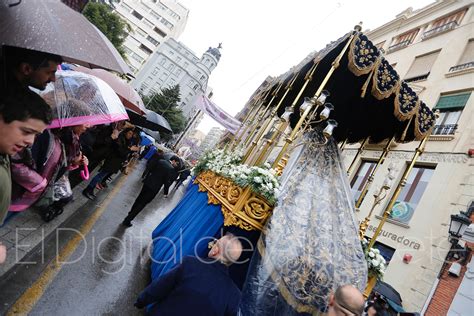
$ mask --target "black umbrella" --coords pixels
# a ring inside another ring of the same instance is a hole
[[[387,283],[382,281],[378,281],[373,290],[373,291],[378,293],[391,301],[396,304],[401,306],[402,304],[402,300],[401,296],[398,292],[398,291],[394,289],[391,285]]]
[[[130,122],[135,125],[149,129],[153,131],[157,131],[167,133],[173,133],[173,132],[168,122],[164,117],[160,115],[155,112],[148,110],[146,110],[146,117],[129,110],[127,110],[128,115],[129,113]]]
[[[73,10],[58,0],[23,0],[17,5],[9,7],[7,1],[0,1],[0,31],[1,45],[18,47],[43,52],[56,54],[62,56],[64,60],[86,66],[90,68],[103,68],[125,74],[131,73],[130,69],[113,45],[102,33],[81,14]]]

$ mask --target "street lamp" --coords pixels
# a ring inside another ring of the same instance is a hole
[[[457,239],[461,238],[467,228],[471,223],[471,221],[469,217],[462,213],[458,214],[455,214],[451,215],[451,220],[449,230],[450,238],[452,243],[453,243],[453,239],[457,244]]]

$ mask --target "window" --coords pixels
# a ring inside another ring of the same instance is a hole
[[[189,63],[187,62],[184,63],[184,68],[188,68],[189,67]]]
[[[171,29],[175,26],[174,25],[166,19],[162,17],[160,21],[162,22],[160,23],[162,23]]]
[[[146,37],[147,35],[147,33],[142,29],[138,27],[135,29],[135,30],[137,34],[142,35],[140,36]]]
[[[355,175],[352,179],[350,185],[351,185],[351,189],[355,202],[359,199],[361,193],[370,175],[376,164],[375,162],[366,160],[363,160],[360,165]]]
[[[434,135],[453,135],[457,128],[457,123],[462,113],[463,109],[467,102],[471,94],[471,92],[459,93],[454,94],[442,95],[438,101],[437,105],[434,108],[434,110],[439,110],[440,114],[432,133]]]
[[[136,11],[134,10],[132,13],[132,15],[136,17],[137,19],[142,20],[143,18],[143,16]]]
[[[150,11],[150,15],[157,19],[159,21],[161,19],[161,15],[160,15],[154,11],[152,11],[154,10]]]
[[[139,48],[143,51],[148,54],[152,54],[153,51],[144,45],[142,44],[140,44]]]
[[[168,75],[169,74],[163,73],[160,77],[160,79],[164,81],[165,80],[167,79]]]
[[[156,67],[152,72],[151,74],[153,75],[157,75],[159,71],[158,67],[157,69]]]
[[[164,57],[162,57],[159,62],[160,65],[164,66],[166,63],[166,58]]]
[[[177,56],[177,62],[180,62],[182,59],[180,56]]]
[[[163,36],[163,38],[167,36],[167,34],[157,27],[156,28],[155,26],[154,31],[160,35],[162,38]]]
[[[179,68],[177,68],[175,72],[175,75],[178,76],[182,73],[182,70]]]
[[[382,49],[386,41],[381,41],[383,42],[379,42],[379,43],[375,45],[378,49]]]
[[[391,45],[388,49],[388,53],[390,53],[406,47],[411,44],[414,40],[419,31],[418,27],[417,29],[411,30],[398,36],[393,39]]]
[[[462,56],[461,57],[456,66],[450,68],[449,71],[450,72],[458,71],[466,69],[473,68],[474,66],[474,39],[470,39],[467,44]]]
[[[459,25],[463,18],[467,10],[468,9],[464,9],[459,11],[458,11],[449,15],[444,17],[437,20],[433,23],[432,28],[435,28],[440,26],[445,25],[448,23],[454,22],[458,24]]]
[[[412,82],[426,79],[429,75],[432,67],[440,51],[435,51],[437,52],[432,52],[424,55],[418,56],[415,59],[407,73],[404,80],[407,82]]]
[[[143,58],[137,54],[136,53],[132,53],[131,55],[132,59],[133,59],[138,62],[141,63],[144,61],[144,58]]]
[[[193,90],[196,91],[199,89],[199,85],[197,84],[196,83],[193,87]]]
[[[152,37],[148,35],[146,37],[148,41],[152,43],[153,45],[158,46],[160,44],[159,41],[158,41]]]
[[[131,12],[132,10],[132,8],[123,2],[119,5],[127,11],[127,12]]]
[[[143,23],[152,29],[153,29],[154,25],[154,23],[153,23],[147,19],[143,19]]]
[[[402,191],[398,197],[393,207],[389,218],[407,225],[412,217],[416,208],[420,201],[425,190],[428,185],[430,179],[434,173],[435,167],[418,166],[413,168]]]
[[[205,80],[205,76],[203,74],[200,78],[200,81],[204,81]]]
[[[147,10],[147,12],[151,10],[151,8],[145,4],[146,3],[141,2],[141,6],[143,7],[146,12]]]
[[[175,65],[171,63],[169,65],[168,63],[167,69],[171,71],[174,69]]]

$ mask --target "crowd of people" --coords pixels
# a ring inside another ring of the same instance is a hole
[[[0,75],[0,227],[17,213],[31,209],[37,210],[44,221],[48,222],[63,213],[64,206],[72,200],[74,187],[88,178],[80,175],[86,165],[91,172],[98,167],[98,171],[81,193],[89,199],[95,199],[94,190],[107,187],[107,180],[120,171],[127,175],[129,165],[137,158],[141,149],[140,129],[127,121],[121,121],[104,125],[91,126],[86,124],[57,128],[47,128],[54,116],[50,105],[37,93],[32,91],[30,87],[41,91],[45,89],[48,83],[55,81],[55,73],[62,61],[61,57],[56,55],[16,48],[7,47],[2,49]],[[170,184],[178,177],[178,171],[184,168],[184,162],[175,156],[170,160],[156,154],[161,169],[165,166],[174,171],[161,178],[161,182],[167,192]],[[154,163],[150,168],[150,180],[146,180],[144,187],[150,182],[155,186],[156,167]],[[83,105],[72,100],[67,105],[72,112],[75,108]],[[0,262],[5,260],[5,247],[0,244]],[[136,201],[145,206],[149,201],[143,204],[143,195]],[[131,208],[135,215],[141,210]],[[83,107],[76,111],[85,111]]]
[[[55,71],[62,62],[61,57],[50,54],[10,48],[4,50],[3,62],[1,70],[0,95],[0,226],[16,213],[30,209],[38,209],[44,221],[48,222],[62,213],[65,205],[71,201],[73,195],[72,188],[85,180],[81,175],[82,168],[88,165],[89,171],[100,168],[81,193],[90,200],[96,199],[95,190],[103,190],[111,176],[121,171],[127,174],[127,165],[135,159],[146,157],[148,162],[142,177],[143,186],[128,214],[121,223],[126,227],[132,226],[132,221],[157,194],[162,188],[166,198],[171,185],[177,178],[179,183],[189,176],[189,171],[178,156],[167,154],[153,146],[149,146],[144,152],[140,145],[140,129],[125,121],[97,126],[84,124],[62,128],[48,129],[53,117],[52,109],[43,98],[28,87],[44,90],[48,82],[55,82]],[[240,296],[240,291],[228,274],[228,267],[239,260],[243,248],[238,238],[227,233],[213,244],[206,259],[187,257],[173,269],[150,284],[137,299],[135,306],[140,309],[150,305],[149,312],[154,315],[237,315]],[[328,315],[360,315],[364,313],[372,315],[382,315],[376,304],[367,305],[360,291],[349,284],[338,288],[328,301]],[[0,264],[5,260],[6,252],[5,247],[0,245]],[[77,105],[72,102],[68,105],[72,108]]]

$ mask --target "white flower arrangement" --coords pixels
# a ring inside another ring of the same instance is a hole
[[[230,153],[220,149],[206,152],[192,171],[195,176],[205,170],[209,170],[215,173],[230,179],[236,184],[242,187],[250,186],[252,191],[261,195],[266,199],[269,204],[274,205],[276,201],[279,191],[279,180],[275,170],[271,169],[271,166],[267,163],[262,166],[250,166],[240,163],[242,158],[242,150],[235,150]]]
[[[375,248],[368,249],[368,242],[365,238],[361,241],[362,247],[364,251],[368,267],[369,276],[373,276],[380,280],[382,280],[385,273],[386,267],[386,261],[382,255],[381,255],[379,250]]]

